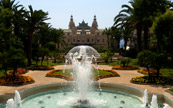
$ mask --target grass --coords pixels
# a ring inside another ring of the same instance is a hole
[[[120,65],[120,60],[112,62],[104,63],[106,62],[103,63],[99,63],[99,65],[112,65],[113,66]],[[134,66],[139,66],[137,63],[137,59],[131,59],[129,65]]]
[[[169,89],[170,92],[173,92],[173,89]]]
[[[5,74],[4,70],[0,70],[0,77],[5,76]]]
[[[111,72],[100,70],[99,69],[99,74],[97,70],[94,70],[93,78],[94,77],[98,76],[98,74],[101,75],[108,75],[112,74],[113,76],[113,73]],[[53,74],[60,74],[70,76],[72,76],[71,72],[73,71],[71,70],[66,70],[65,72],[61,71],[54,72]]]
[[[65,70],[63,73],[63,69],[62,71],[58,71],[53,73],[54,75],[59,74],[70,76],[72,76],[71,72],[73,71],[71,70]]]
[[[163,76],[168,77],[173,77],[173,69],[165,68],[166,69],[161,69],[160,72],[161,72]]]
[[[48,61],[48,64],[47,61],[43,61],[42,65],[48,66],[47,65],[53,66],[56,65],[64,65],[64,63],[60,62],[53,63],[53,62]],[[36,62],[34,61],[33,60],[32,65],[36,65]],[[41,61],[40,62],[39,60],[38,65],[41,65]]]

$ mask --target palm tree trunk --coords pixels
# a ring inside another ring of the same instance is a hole
[[[141,40],[142,30],[142,26],[139,24],[138,23],[136,28],[137,30],[137,52],[140,53],[138,52],[142,51]]]
[[[144,27],[144,49],[147,50],[148,48],[148,37],[149,39],[148,34],[148,30],[149,32],[148,27]]]
[[[28,45],[28,53],[27,51],[28,55],[28,66],[32,65],[31,64],[32,54],[32,40],[34,31],[32,30],[30,31],[29,32]]]
[[[107,35],[107,43],[108,41],[107,45],[109,49],[110,44],[109,40],[110,42],[109,37],[109,35]]]
[[[125,40],[124,46],[126,51],[127,47],[127,41],[129,40],[125,39],[124,42]]]

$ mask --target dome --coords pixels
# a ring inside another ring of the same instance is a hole
[[[100,55],[93,47],[89,46],[77,46],[73,48],[68,52],[68,55],[67,53],[66,58],[72,57],[79,58],[82,56],[85,56],[89,58],[95,56],[96,58],[100,57]]]

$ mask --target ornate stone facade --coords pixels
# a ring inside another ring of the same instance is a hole
[[[99,29],[98,28],[97,19],[96,21],[96,16],[94,16],[94,19],[91,27],[90,27],[87,22],[86,24],[84,20],[80,23],[79,24],[78,26],[75,26],[75,24],[73,20],[73,16],[71,16],[69,24],[69,29],[64,29],[64,33],[65,41],[67,45],[67,47],[73,47],[79,45],[87,45],[97,47],[103,47],[101,48],[106,49],[108,47],[107,40],[107,36],[103,34],[103,30]]]

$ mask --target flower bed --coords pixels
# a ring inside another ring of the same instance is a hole
[[[11,75],[7,77],[4,77],[6,76],[0,77],[0,85],[21,85],[33,83],[35,82],[32,77],[28,76],[18,75],[15,77],[14,77]]]
[[[68,69],[66,73],[62,73],[63,70],[51,70],[51,71],[47,73],[46,77],[55,77],[62,78],[69,81],[73,81],[74,79],[71,75],[70,73],[69,75],[70,71],[69,73]],[[93,78],[94,81],[96,81],[100,79],[111,77],[116,77],[121,76],[114,70],[98,70],[101,71],[105,71],[105,73],[101,75],[97,75],[95,74]]]
[[[26,69],[17,69],[17,74],[24,74],[28,72]],[[11,70],[7,72],[10,74],[14,74],[12,73],[15,71]]]
[[[162,84],[173,85],[173,79],[167,77],[163,77],[163,76],[157,78],[156,76],[152,76],[149,80],[149,77],[147,76],[140,76],[138,77],[132,78],[131,81],[132,83],[143,84]]]
[[[27,70],[50,70],[55,68],[52,66],[31,66],[27,68],[29,69]]]
[[[148,70],[146,69],[141,69],[143,70],[138,70],[138,72],[143,74],[146,75],[148,74]],[[149,69],[149,70],[152,75],[156,75],[157,74],[157,70]],[[161,75],[162,75],[162,73],[158,73]]]
[[[58,71],[63,71],[61,70],[52,70],[46,74],[46,77],[53,77],[62,78],[68,81],[73,81],[74,79],[70,76],[62,74],[53,74]]]
[[[106,71],[111,73],[107,74],[101,75],[96,76],[93,78],[95,82],[96,81],[100,79],[112,77],[119,77],[120,75],[114,70],[106,70],[102,69],[104,70],[98,70],[101,71]]]
[[[138,67],[134,66],[124,66],[116,65],[118,66],[113,66],[112,69],[123,70],[133,70],[140,69]]]

